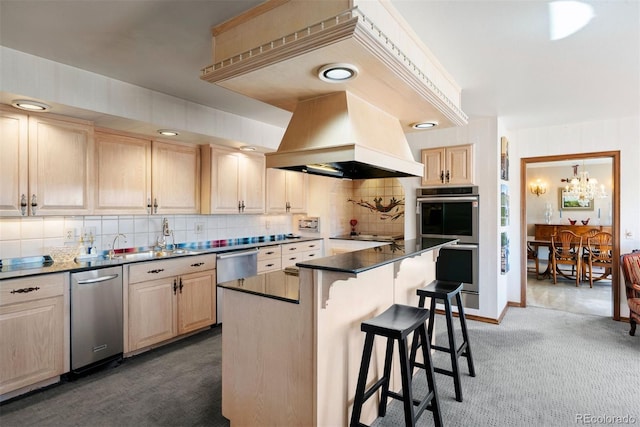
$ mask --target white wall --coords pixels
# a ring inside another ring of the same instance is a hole
[[[516,148],[518,159],[522,158],[606,151],[621,151],[620,172],[620,196],[621,200],[620,213],[620,224],[621,234],[620,249],[623,254],[635,249],[640,249],[640,181],[638,177],[640,161],[640,118],[630,117],[531,129],[520,130],[513,132],[512,143]],[[516,301],[520,299],[520,282],[519,277],[510,276],[509,285],[509,300]],[[512,185],[520,186],[520,160],[512,163],[512,175],[515,179]],[[620,302],[622,316],[628,316],[628,307],[622,289]]]
[[[585,170],[589,172],[590,180],[596,179],[599,185],[605,185],[606,197],[602,198],[595,197],[592,209],[586,210],[565,210],[561,213],[559,209],[559,190],[564,188],[567,184],[560,179],[573,178],[573,170],[571,166],[556,166],[545,163],[545,167],[536,167],[535,163],[528,165],[526,183],[528,188],[529,184],[539,179],[547,184],[547,192],[538,196],[527,190],[526,200],[527,210],[527,227],[533,229],[536,224],[544,224],[546,207],[548,203],[553,212],[551,223],[556,224],[569,224],[569,218],[577,221],[588,220],[590,225],[611,225],[610,213],[612,209],[612,162],[610,158],[602,160],[606,163],[592,164],[587,164],[583,167],[582,162],[576,161],[572,164],[580,164],[579,171]],[[597,217],[600,212],[600,218]]]
[[[284,132],[282,128],[218,110],[120,81],[94,73],[0,46],[0,91],[19,96],[36,98],[51,104],[59,104],[117,118],[124,118],[139,122],[137,126],[150,125],[150,129],[167,128],[190,132],[212,138],[210,142],[225,141],[235,141],[276,150]],[[122,129],[137,132],[144,129]]]

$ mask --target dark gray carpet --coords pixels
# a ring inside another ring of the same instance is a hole
[[[630,417],[630,424],[640,425],[640,336],[628,336],[629,325],[608,318],[530,307],[526,309],[510,308],[500,326],[468,321],[477,377],[468,377],[465,360],[461,359],[464,402],[455,402],[452,379],[438,373],[436,377],[445,426],[566,426],[590,424],[581,420],[601,421],[594,424],[617,425],[615,417]],[[128,359],[121,365],[5,403],[0,406],[0,423],[2,427],[25,426],[229,426],[220,413],[221,330],[217,327],[174,344]],[[375,427],[403,425],[400,403],[393,401],[385,418],[376,420]],[[417,423],[423,427],[434,424],[431,413],[426,411]],[[416,393],[424,389],[423,375],[416,375]],[[438,366],[448,362],[439,352],[433,359]],[[436,338],[440,343],[444,336],[440,334]]]

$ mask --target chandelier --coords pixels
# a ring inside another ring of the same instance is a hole
[[[564,195],[583,201],[591,200],[595,198],[602,198],[607,197],[604,185],[598,185],[597,179],[593,178],[589,178],[589,172],[584,170],[578,173],[578,169],[579,165],[572,165],[574,177],[561,180],[569,183],[565,186]]]

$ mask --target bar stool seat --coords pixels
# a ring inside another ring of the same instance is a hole
[[[366,333],[365,340],[350,425],[351,427],[364,426],[360,421],[362,407],[365,401],[373,395],[382,387],[380,402],[378,408],[378,416],[385,417],[388,397],[400,400],[404,403],[405,426],[415,426],[416,421],[426,408],[433,412],[435,426],[441,426],[442,422],[430,356],[430,344],[427,338],[425,323],[429,316],[429,310],[423,308],[394,304],[381,314],[361,323],[361,330]],[[422,401],[413,399],[411,384],[412,378],[408,355],[407,336],[413,332],[416,340],[421,341],[422,352],[425,362],[425,369],[429,391]],[[372,353],[374,339],[376,335],[388,338],[387,342],[383,376],[367,390],[365,389]],[[402,395],[389,390],[389,385],[394,343],[398,341],[402,386]]]
[[[460,293],[463,287],[463,283],[443,280],[434,280],[428,285],[416,291],[419,298],[419,307],[424,307],[426,298],[431,298],[428,330],[428,338],[430,343],[433,337],[435,309],[437,300],[443,300],[447,327],[449,347],[431,345],[432,349],[449,353],[451,361],[451,370],[437,367],[429,368],[439,373],[453,377],[456,399],[459,403],[463,401],[458,360],[459,356],[466,357],[470,377],[475,377],[475,371],[468,336],[463,306]],[[463,342],[460,347],[456,347],[452,310],[452,301],[455,297],[462,333]],[[421,345],[414,336],[410,357],[411,369],[416,366],[424,369],[424,364],[415,362],[416,351]]]

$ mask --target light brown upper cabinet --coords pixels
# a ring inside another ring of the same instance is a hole
[[[195,145],[161,141],[152,141],[143,137],[101,129],[96,134],[96,191],[95,212],[102,214],[186,214],[199,213],[200,201],[199,187],[200,173],[200,149]]]
[[[473,184],[473,144],[464,145],[427,149],[421,150],[421,160],[424,166],[424,173],[421,184],[424,186],[439,185],[450,185]]]
[[[202,214],[211,214],[265,213],[265,159],[263,154],[243,153],[233,150],[222,149],[211,146],[202,146]]]
[[[198,146],[191,144],[154,140],[152,144],[152,197],[153,213],[164,214],[195,214],[200,213],[200,151]]]
[[[92,175],[94,134],[92,124],[83,120],[64,119],[51,115],[26,115],[13,112],[7,109],[0,109],[0,135],[2,142],[0,153],[0,215],[5,216],[50,215],[80,215],[89,214],[92,209]]]
[[[151,187],[151,140],[104,131],[96,131],[95,137],[96,143],[96,173],[95,212],[102,214],[150,214],[152,210]]]
[[[308,176],[304,173],[270,168],[267,171],[267,209],[269,213],[304,213],[307,209],[306,191]]]

